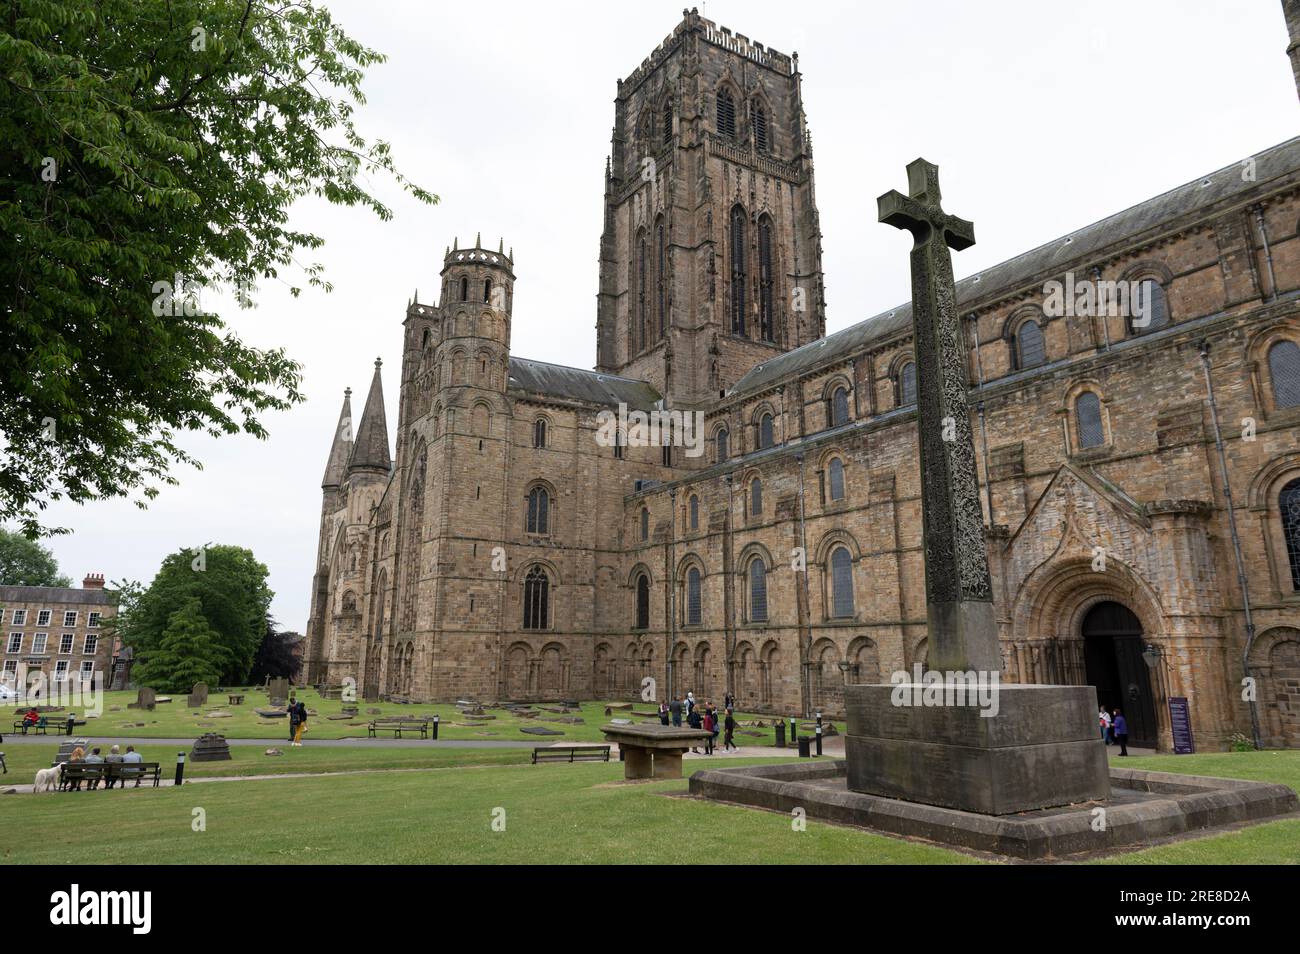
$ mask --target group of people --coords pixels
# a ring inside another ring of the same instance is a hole
[[[1107,745],[1117,744],[1122,748],[1118,756],[1128,756],[1127,748],[1128,730],[1127,721],[1120,708],[1116,708],[1109,712],[1104,706],[1099,709],[1099,727],[1102,740]]]
[[[686,726],[710,733],[704,743],[704,754],[712,755],[719,735],[723,733],[724,751],[739,750],[734,741],[735,721],[733,709],[734,700],[730,693],[726,694],[721,715],[718,709],[711,701],[697,702],[692,691],[687,693],[685,699],[675,697],[668,701],[661,701],[659,708],[660,724],[682,727],[684,714]],[[691,752],[700,754],[698,747],[692,745]]]
[[[130,764],[143,762],[143,758],[135,749],[133,745],[127,745],[125,754],[121,752],[119,745],[113,744],[107,757],[102,756],[100,746],[93,747],[90,754],[86,753],[83,747],[79,746],[74,748],[68,759],[69,764],[78,763],[87,764],[120,763]],[[71,781],[71,790],[81,790],[81,779]],[[98,779],[92,779],[87,782],[88,791],[98,787]],[[104,779],[106,788],[112,788],[117,780],[111,777]],[[140,777],[136,778],[136,787],[140,787]]]

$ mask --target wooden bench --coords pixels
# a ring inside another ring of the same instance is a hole
[[[583,761],[609,761],[611,747],[607,745],[575,745],[571,746],[541,746],[533,748],[532,757],[532,764],[547,761],[564,761],[568,762]]]
[[[392,731],[395,738],[400,738],[403,732],[419,731],[421,738],[428,738],[429,720],[393,719],[371,721],[368,725],[368,737],[376,737],[377,731]]]
[[[59,789],[68,790],[73,782],[87,782],[87,791],[97,788],[100,782],[119,782],[124,789],[128,781],[135,781],[137,788],[141,781],[152,780],[152,787],[159,788],[161,775],[161,762],[144,762],[134,763],[112,762],[91,763],[81,762],[64,762],[61,767]]]
[[[13,730],[26,734],[29,730],[43,735],[48,734],[48,728],[51,726],[46,717],[41,716],[36,723],[25,723],[21,720],[13,722]]]
[[[109,768],[106,779],[111,783],[120,783],[119,788],[125,788],[128,781],[135,781],[135,788],[140,786],[141,781],[152,781],[152,787],[160,787],[161,771],[161,762],[123,762],[119,761],[106,763]]]
[[[87,724],[85,720],[77,720],[73,719],[70,724],[68,719],[53,724],[58,729],[60,734],[71,736],[76,727],[83,726]]]
[[[80,762],[65,762],[62,766],[59,785],[60,790],[70,790],[73,783],[87,782],[87,791],[98,786],[99,782],[106,778],[108,771],[108,762],[88,763]]]

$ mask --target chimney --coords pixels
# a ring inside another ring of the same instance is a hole
[[[1300,0],[1283,0],[1282,4],[1288,30],[1289,42],[1287,52],[1291,62],[1296,82],[1297,93],[1300,97]]]
[[[104,589],[105,585],[103,574],[90,573],[83,578],[82,589]]]

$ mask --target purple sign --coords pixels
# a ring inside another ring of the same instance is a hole
[[[1168,702],[1174,754],[1191,754],[1195,751],[1192,730],[1190,720],[1189,703],[1186,697],[1171,697]]]

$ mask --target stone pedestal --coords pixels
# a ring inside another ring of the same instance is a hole
[[[652,778],[659,779],[682,779],[682,755],[693,746],[702,744],[711,734],[701,730],[655,724],[608,724],[602,727],[606,742],[618,745],[623,755],[625,780]]]
[[[991,815],[999,815],[1108,798],[1110,793],[1106,753],[1096,727],[1096,691],[1089,686],[1000,685],[991,690],[997,713],[987,717],[972,699],[965,704],[926,704],[926,685],[847,685],[844,690],[847,720],[846,753],[849,790]]]

